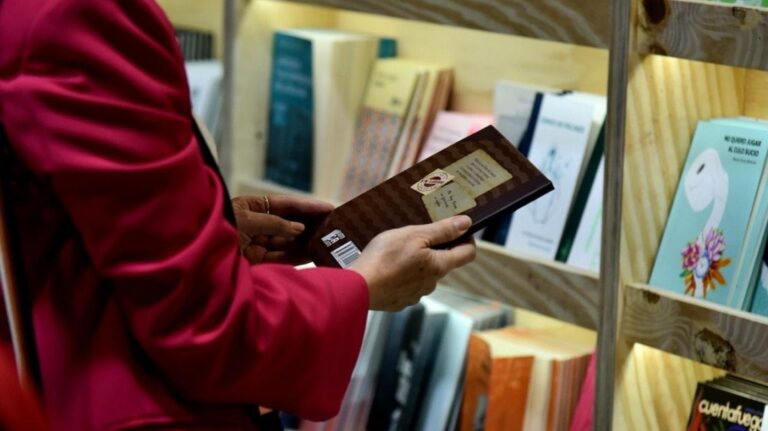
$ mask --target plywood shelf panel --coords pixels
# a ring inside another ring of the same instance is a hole
[[[477,256],[474,262],[451,273],[444,279],[443,283],[466,292],[502,302],[529,310],[589,329],[596,329],[598,316],[598,283],[597,274],[581,270],[561,263],[547,261],[524,255],[513,253],[497,245],[485,242],[479,242]]]
[[[481,241],[478,245],[477,259],[471,264],[454,271],[440,282],[457,290],[495,300],[532,311],[589,329],[597,328],[598,304],[598,282],[596,274],[556,262],[551,262],[520,254],[515,254],[497,245]],[[264,181],[252,180],[239,183],[238,194],[297,194],[307,196],[309,195]]]
[[[764,382],[768,381],[768,319],[763,317],[685,296],[667,292],[646,285],[630,285],[625,290],[620,339],[627,344],[640,343],[705,364]]]
[[[644,0],[638,3],[638,48],[641,53],[650,53],[740,67],[768,70],[768,10],[743,6],[737,6],[706,2],[671,0]]]
[[[390,0],[386,1],[374,0],[289,0],[304,3],[339,8],[368,13],[490,31],[601,48],[607,48],[609,37],[609,0],[590,1],[574,0],[544,0],[532,2],[525,0],[483,0],[479,1],[459,0]]]

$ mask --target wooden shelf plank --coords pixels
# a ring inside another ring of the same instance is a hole
[[[637,2],[639,9],[638,16],[639,21],[638,48],[641,53],[650,53],[740,67],[768,70],[768,10],[743,6],[736,6],[707,2],[672,0],[645,0]]]
[[[473,263],[453,271],[440,282],[456,289],[526,309],[589,329],[596,329],[598,317],[598,281],[597,274],[585,271],[560,263],[541,260],[528,256],[514,254],[500,246],[482,241],[478,243],[477,257]]]
[[[477,259],[473,263],[454,271],[444,278],[441,283],[457,290],[495,300],[517,307],[523,308],[589,329],[597,328],[598,304],[598,285],[597,274],[575,268],[561,263],[542,260],[529,256],[513,253],[497,245],[481,241],[478,245]],[[250,180],[238,184],[237,194],[295,194],[308,196],[310,195],[264,181]]]
[[[643,285],[629,285],[625,290],[621,340],[626,343],[639,343],[764,382],[768,382],[768,319],[741,311]]]
[[[346,9],[354,11],[470,28],[601,48],[607,48],[610,34],[608,0],[585,1],[579,0],[542,0],[533,2],[525,0],[483,0],[477,1],[459,0],[286,0],[303,3]]]

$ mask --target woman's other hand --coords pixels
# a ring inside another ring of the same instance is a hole
[[[472,239],[448,249],[434,249],[433,247],[456,240],[468,230],[472,222],[468,216],[458,216],[425,225],[409,226],[384,232],[375,237],[365,248],[360,257],[348,268],[361,274],[369,285],[369,308],[377,310],[396,311],[418,302],[421,297],[430,293],[435,289],[437,281],[453,269],[472,261],[475,257],[476,247]]]
[[[306,245],[297,240],[311,225],[315,225],[334,209],[333,205],[316,199],[280,195],[276,196],[248,196],[236,197],[232,201],[237,223],[241,252],[252,263],[266,262],[296,264],[305,263],[309,260],[306,249]]]

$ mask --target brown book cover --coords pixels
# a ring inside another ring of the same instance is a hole
[[[508,210],[516,210],[554,189],[552,183],[491,125],[441,151],[356,197],[331,212],[320,225],[310,242],[309,248],[313,261],[320,266],[348,267],[359,255],[361,251],[379,232],[408,225],[423,224],[460,214],[467,214],[474,222],[467,236],[484,227],[492,217]]]

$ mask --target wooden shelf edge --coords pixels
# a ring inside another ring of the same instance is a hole
[[[442,1],[426,0],[282,0],[292,2],[344,9],[353,11],[469,28],[600,48],[607,48],[610,34],[609,15],[609,0],[586,1],[578,0],[554,0],[531,2],[518,0],[505,2],[500,1],[479,3],[466,0],[446,0]]]
[[[627,285],[624,294],[624,306],[622,314],[620,341],[629,345],[639,343],[763,382],[768,382],[768,319],[739,310],[735,310],[715,304],[641,284]]]
[[[655,54],[732,66],[764,70],[768,70],[768,9],[708,2],[673,0],[647,0],[638,3],[638,30],[637,49],[643,54]]]
[[[530,256],[515,253],[495,244],[479,241],[476,262],[454,271],[444,278],[441,283],[454,289],[530,310],[560,320],[593,330],[597,328],[599,291],[597,274],[557,262],[543,260]],[[236,190],[238,194],[288,194],[310,196],[309,193],[298,191],[261,180],[252,179],[238,182]]]
[[[598,278],[597,274],[582,270],[557,262],[547,261],[528,256],[513,253],[497,245],[479,241],[476,260],[472,263],[449,273],[441,283],[458,290],[529,310],[592,330],[597,329],[599,295]]]

